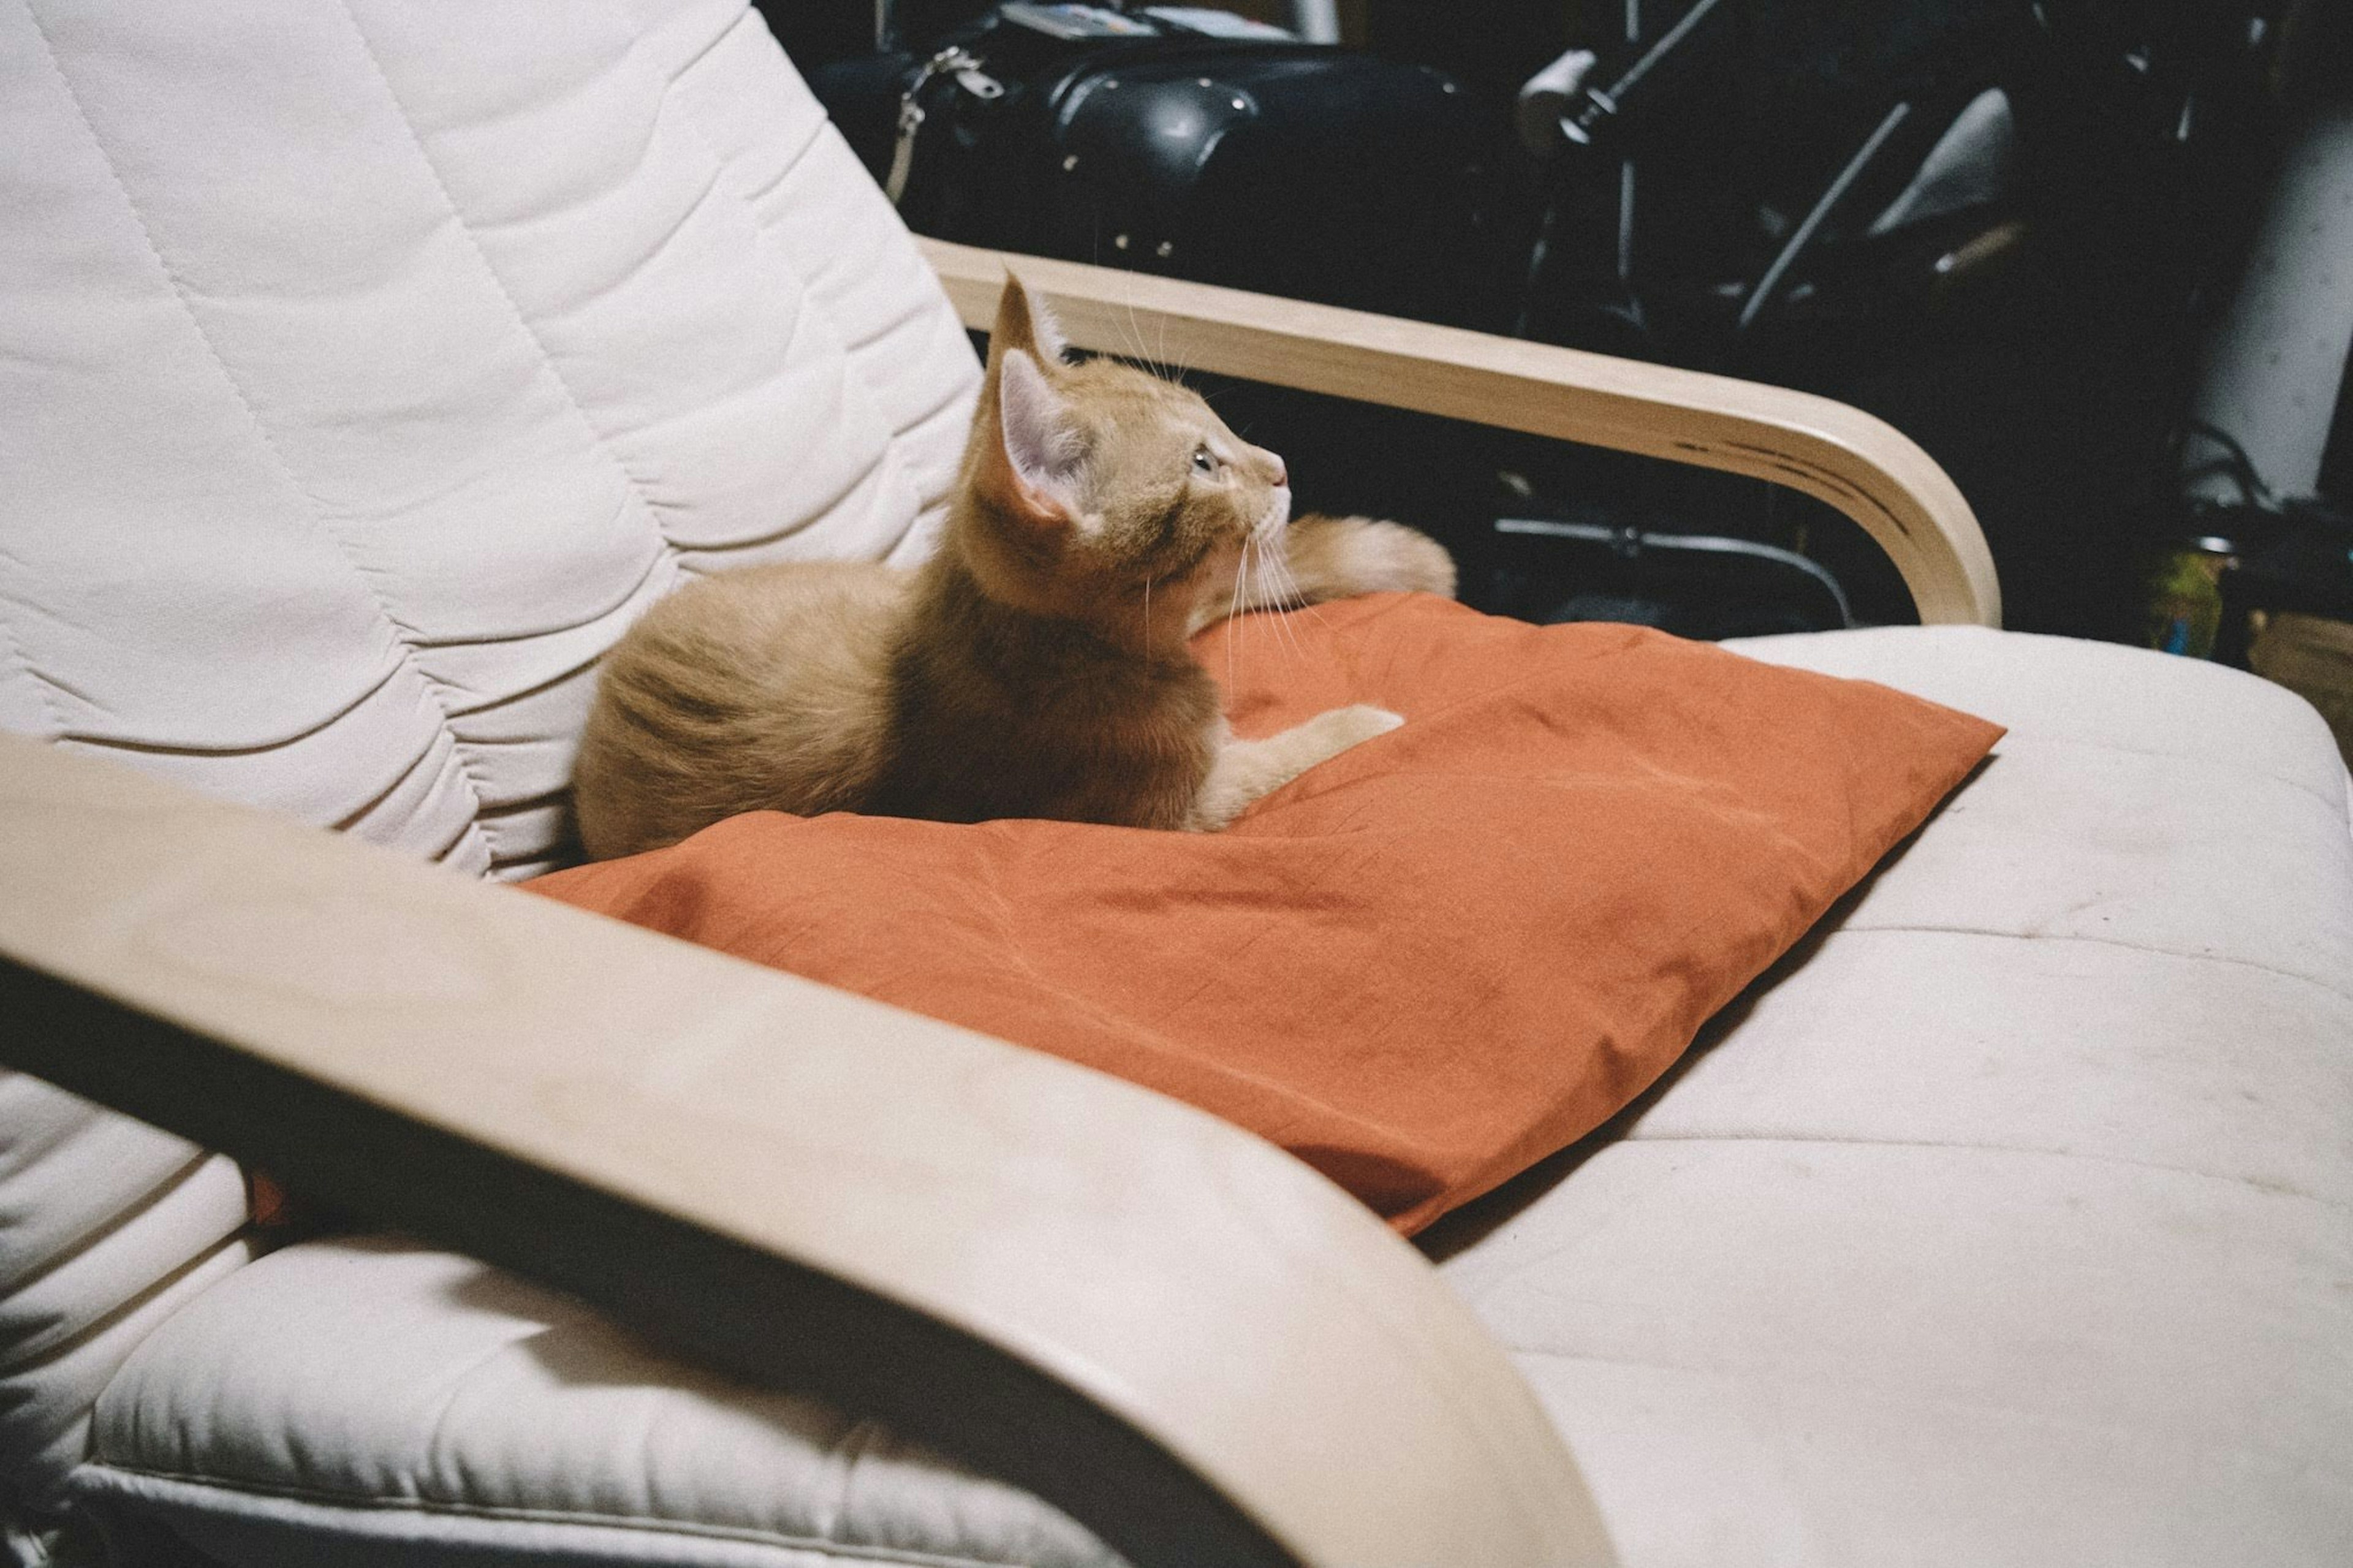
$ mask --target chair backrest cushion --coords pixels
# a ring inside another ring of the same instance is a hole
[[[744,0],[325,0],[253,6],[37,3],[0,12],[0,727],[51,738],[487,875],[524,876],[564,858],[570,761],[600,654],[681,574],[790,557],[909,558],[925,548],[952,477],[980,373],[954,312],[905,233]],[[0,1074],[0,1516],[39,1510],[84,1448],[90,1402],[155,1322],[242,1261],[243,1190],[233,1164],[26,1079]]]
[[[259,7],[32,5],[0,23],[0,726],[100,749],[215,793],[280,808],[485,874],[524,876],[563,858],[567,773],[599,654],[681,574],[784,557],[905,558],[923,550],[955,468],[979,371],[953,310],[899,222],[743,0],[327,0]]]

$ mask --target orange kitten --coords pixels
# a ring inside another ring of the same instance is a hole
[[[607,658],[575,771],[575,811],[586,852],[602,859],[670,844],[726,816],[761,808],[810,815],[838,810],[960,821],[1039,816],[1170,829],[1214,830],[1307,769],[1404,721],[1364,705],[1333,710],[1264,740],[1234,739],[1221,716],[1219,690],[1186,647],[1190,635],[1235,611],[1388,589],[1452,594],[1454,565],[1434,541],[1395,523],[1311,517],[1289,523],[1290,489],[1281,458],[1240,440],[1193,392],[1106,359],[1067,366],[1059,331],[1016,280],[1008,280],[991,343],[989,363],[942,547],[913,574],[862,563],[780,565],[726,573],[691,584],[651,609]]]

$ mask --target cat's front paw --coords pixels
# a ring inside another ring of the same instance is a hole
[[[1309,721],[1327,759],[1356,745],[1397,729],[1406,721],[1402,716],[1393,711],[1365,704],[1356,704],[1326,711]]]

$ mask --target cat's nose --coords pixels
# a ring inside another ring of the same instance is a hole
[[[1270,482],[1274,488],[1282,488],[1287,486],[1288,479],[1286,464],[1280,458],[1270,455],[1271,458],[1272,471]]]

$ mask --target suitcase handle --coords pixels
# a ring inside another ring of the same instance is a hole
[[[950,46],[938,51],[925,62],[902,94],[892,159],[884,183],[884,194],[895,208],[900,205],[909,179],[917,135],[927,115],[920,101],[921,96],[939,76],[953,73],[964,89],[985,101],[1003,95],[1003,84],[984,72],[981,60],[960,46]]]

